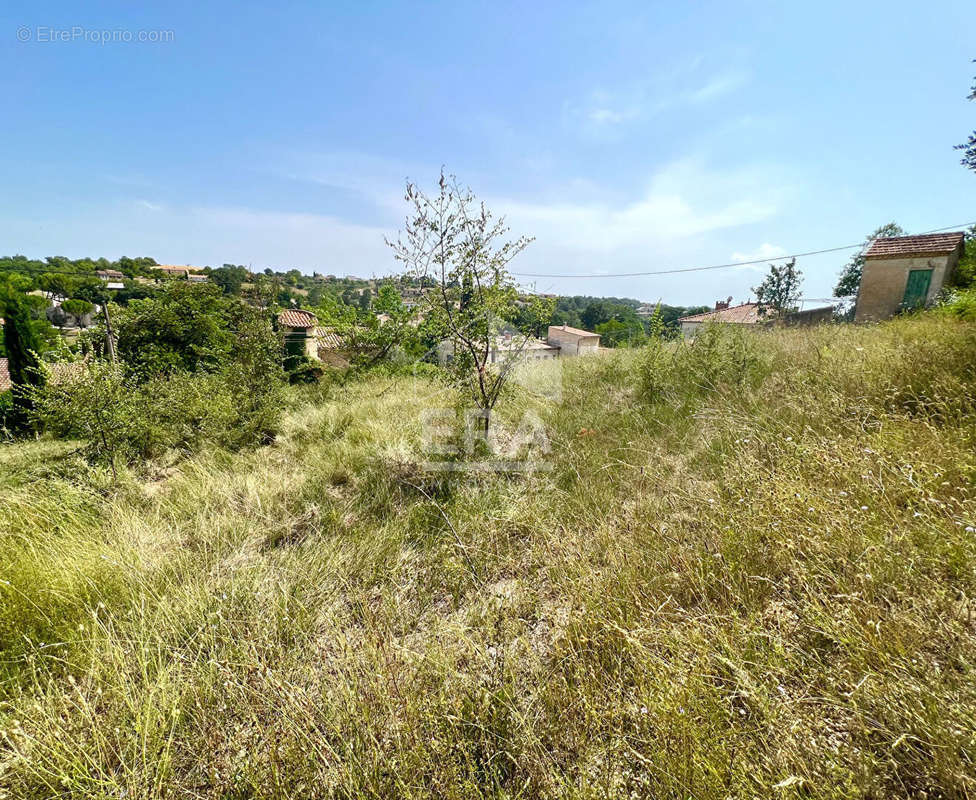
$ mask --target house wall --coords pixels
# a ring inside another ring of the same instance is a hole
[[[688,339],[693,339],[697,331],[701,324],[700,322],[681,322],[680,325],[683,338]]]
[[[910,270],[932,269],[933,273],[927,297],[926,305],[934,301],[958,260],[959,254],[958,250],[950,255],[924,256],[901,258],[870,258],[865,260],[855,308],[854,322],[868,322],[886,319],[896,314],[902,303]]]
[[[783,323],[788,326],[809,326],[828,323],[833,320],[834,312],[834,306],[824,307],[789,313],[784,316]]]
[[[595,354],[599,350],[599,336],[585,337],[580,337],[575,334],[563,330],[558,326],[549,326],[547,340],[550,345],[561,347],[560,351],[563,356],[571,356]]]
[[[552,348],[530,347],[525,347],[517,352],[518,361],[524,361],[545,360],[558,358],[561,354],[560,350]],[[453,360],[455,348],[454,342],[450,339],[444,339],[438,345],[438,362],[443,366]],[[488,357],[488,363],[493,364],[503,362],[513,355],[513,351],[500,348],[496,346],[491,348]]]
[[[286,349],[291,345],[293,353],[297,351],[297,343],[301,341],[302,351],[309,359],[315,360],[319,360],[318,349],[318,344],[314,333],[314,329],[302,328],[294,328],[287,326],[283,326],[282,330],[285,335]],[[304,337],[303,342],[300,337]]]
[[[587,337],[579,340],[577,344],[577,354],[581,356],[595,354],[599,351],[599,337]]]

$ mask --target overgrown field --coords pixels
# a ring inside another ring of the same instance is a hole
[[[529,404],[544,420],[551,442],[547,471],[445,477],[423,471],[421,413],[445,393],[435,378],[378,376],[293,398],[283,434],[270,446],[232,455],[218,450],[120,477],[86,466],[70,445],[45,441],[0,447],[0,797],[21,798],[930,797],[976,797],[976,324],[933,313],[873,327],[844,326],[735,335],[707,332],[692,346],[654,348],[565,362],[562,398],[551,404],[514,390],[500,413],[511,424]]]

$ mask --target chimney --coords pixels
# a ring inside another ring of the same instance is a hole
[[[715,306],[716,311],[728,309],[732,298],[730,297],[725,301],[716,301]]]

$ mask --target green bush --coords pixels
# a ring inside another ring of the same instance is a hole
[[[976,322],[976,289],[970,289],[968,290],[955,292],[950,294],[947,301],[942,307],[942,312],[948,316],[958,318],[970,322]]]
[[[225,298],[216,287],[173,283],[154,298],[133,302],[125,309],[117,309],[118,364],[95,358],[68,370],[65,378],[33,394],[37,407],[34,419],[53,435],[85,440],[88,460],[112,465],[157,457],[170,450],[192,453],[209,442],[232,449],[269,442],[280,426],[284,380],[279,340],[265,315],[235,298]],[[104,335],[97,331],[90,340],[95,343]]]
[[[57,436],[86,441],[86,458],[93,463],[117,464],[156,458],[174,449],[188,455],[209,443],[233,449],[267,442],[277,430],[280,422],[280,383],[254,388],[248,378],[252,375],[236,365],[217,373],[176,372],[139,383],[122,365],[95,360],[58,382],[51,382],[34,394],[35,407],[34,418],[45,430]]]
[[[655,338],[645,347],[638,368],[638,388],[641,398],[648,403],[665,403],[675,406],[684,406],[712,393],[726,389],[756,384],[768,372],[769,364],[757,340],[760,332],[743,330],[739,327],[730,325],[703,325],[691,342],[682,341],[670,343]]]
[[[241,347],[247,345],[242,339],[253,339],[258,332],[269,342],[277,341],[268,321],[261,312],[245,304],[238,298],[224,296],[218,287],[210,284],[188,284],[174,281],[168,284],[155,296],[130,302],[126,307],[112,307],[118,354],[126,365],[126,370],[144,381],[154,376],[175,372],[215,371],[238,358]]]

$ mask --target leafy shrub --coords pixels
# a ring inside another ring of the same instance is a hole
[[[13,424],[13,420],[12,416],[14,412],[13,394],[9,390],[4,392],[0,392],[0,439],[6,438],[10,429]]]
[[[703,325],[691,342],[667,343],[655,337],[644,350],[638,369],[639,393],[644,400],[651,403],[662,402],[677,406],[684,405],[710,393],[727,388],[755,384],[767,373],[769,366],[756,339],[757,333],[729,325]]]
[[[119,461],[126,463],[157,457],[172,449],[191,454],[209,442],[233,449],[266,442],[277,430],[280,420],[279,383],[251,393],[246,375],[240,368],[229,368],[219,373],[197,372],[176,372],[139,383],[122,365],[96,360],[56,382],[52,382],[34,393],[34,419],[49,432],[65,438],[81,439],[87,443],[86,456],[91,462],[115,465]]]
[[[256,326],[262,321],[260,313],[237,298],[226,298],[217,286],[209,284],[190,284],[173,281],[155,296],[130,302],[126,307],[113,308],[118,355],[125,362],[127,371],[137,375],[140,381],[171,372],[216,371],[237,357],[243,325],[245,335],[253,335]],[[266,336],[273,337],[268,323]]]
[[[951,293],[946,303],[942,307],[943,314],[971,322],[976,322],[976,289],[968,290]]]
[[[191,453],[209,442],[233,449],[270,441],[280,426],[283,379],[279,341],[265,315],[235,298],[225,298],[216,287],[173,283],[154,298],[136,301],[117,313],[119,364],[96,359],[69,371],[67,378],[33,394],[38,407],[34,418],[53,434],[87,441],[88,460],[112,464],[156,457],[171,449]]]

